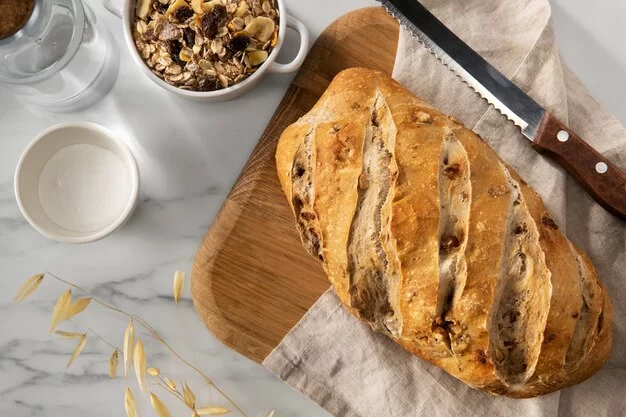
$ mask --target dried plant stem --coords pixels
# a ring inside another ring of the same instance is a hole
[[[156,384],[164,390],[164,391],[168,392],[173,395],[180,400],[184,405],[184,399],[182,395],[179,392],[171,390],[162,379],[159,380],[161,381]]]
[[[212,387],[232,405],[243,417],[247,417],[246,413],[223,391],[207,376],[197,367],[178,354],[160,335],[151,325],[141,318],[133,314],[128,313],[95,297],[89,292],[77,285],[63,279],[47,271],[46,274],[92,298],[92,301],[106,308],[119,313],[135,321],[144,327],[156,339],[169,350],[171,354],[175,356],[180,361],[192,369],[211,387]]]
[[[112,344],[108,342],[102,337],[94,330],[91,328],[87,328],[87,331],[93,334],[97,338],[113,349],[118,351],[122,351],[121,350]]]

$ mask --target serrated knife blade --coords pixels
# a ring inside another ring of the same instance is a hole
[[[590,146],[572,131],[514,84],[458,37],[416,0],[378,0],[387,10],[403,26],[423,43],[438,59],[504,115],[520,127],[524,136],[531,140],[534,149],[548,154],[577,178],[598,203],[622,220],[626,220],[626,174]]]

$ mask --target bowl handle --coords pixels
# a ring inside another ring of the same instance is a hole
[[[122,18],[123,13],[122,8],[122,2],[119,0],[103,0],[102,2],[104,7],[111,13],[120,18]]]
[[[299,50],[295,58],[290,62],[285,64],[273,62],[268,72],[283,73],[289,73],[299,69],[307,55],[309,46],[309,33],[305,25],[299,20],[290,15],[286,15],[287,21],[286,26],[296,30],[300,36],[300,45]]]

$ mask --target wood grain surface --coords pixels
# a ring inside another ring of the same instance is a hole
[[[626,173],[589,145],[553,115],[546,111],[533,144],[533,148],[539,151],[550,155],[582,184],[592,197],[607,210],[626,222]]]
[[[399,29],[397,22],[381,8],[374,7],[354,11],[336,20],[321,34],[284,97],[198,250],[192,270],[192,295],[197,312],[212,333],[228,346],[259,363],[267,356],[329,286],[320,264],[305,252],[295,228],[294,220],[277,178],[274,156],[278,138],[284,129],[308,111],[315,103],[338,72],[349,67],[367,67],[391,73],[395,58]]]

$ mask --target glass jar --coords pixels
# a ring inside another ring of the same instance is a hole
[[[63,112],[79,110],[94,104],[102,99],[111,89],[116,81],[119,70],[119,51],[114,47],[111,34],[105,27],[96,25],[96,18],[91,9],[80,0],[36,0],[33,11],[25,26],[13,35],[0,41],[0,82],[14,92],[18,99],[27,104],[33,104],[49,110]]]

